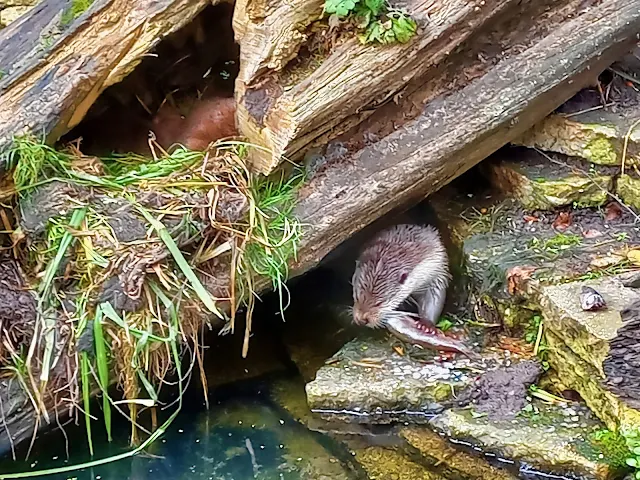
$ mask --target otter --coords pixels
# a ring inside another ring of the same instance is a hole
[[[237,131],[235,120],[236,105],[234,97],[213,97],[198,101],[187,116],[182,117],[177,109],[167,104],[163,105],[152,121],[152,128],[160,144],[166,149],[177,142],[192,150],[205,150],[212,143],[223,138],[237,136]]]
[[[447,252],[436,229],[430,225],[399,224],[382,231],[365,247],[356,263],[356,268],[352,279],[354,304],[353,311],[354,323],[374,328],[385,327],[394,335],[406,341],[442,350],[455,351],[471,357],[477,356],[459,342],[438,332],[436,325],[444,307],[447,289],[451,278],[449,271]],[[407,300],[411,300],[418,306],[418,314],[397,310]]]
[[[356,324],[374,327],[382,326],[385,317],[395,313],[405,300],[411,299],[417,304],[419,318],[426,326],[434,330],[445,303],[446,293],[450,280],[447,254],[438,232],[434,227],[409,224],[399,224],[391,227],[378,234],[364,249],[357,261],[352,281],[354,301],[353,317]]]

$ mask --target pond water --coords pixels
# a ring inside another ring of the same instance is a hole
[[[243,480],[247,479],[276,480],[330,478],[363,478],[351,461],[351,455],[344,446],[328,437],[307,430],[269,397],[269,384],[264,382],[252,382],[241,386],[221,389],[212,400],[210,408],[206,409],[200,392],[192,393],[186,399],[182,410],[163,437],[150,446],[143,454],[101,466],[66,473],[35,477],[55,480],[175,480],[182,479]],[[36,444],[27,461],[19,461],[25,457],[26,447],[17,451],[18,462],[13,462],[9,455],[0,464],[2,474],[21,471],[33,471],[84,463],[90,460],[83,423],[81,426],[65,427],[66,437],[59,430],[42,436]],[[127,451],[130,425],[123,417],[114,424],[114,442],[108,443],[99,425],[94,427],[94,458],[103,458]],[[67,458],[66,448],[71,449]]]

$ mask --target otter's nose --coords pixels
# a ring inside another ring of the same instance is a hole
[[[355,324],[360,325],[365,325],[368,321],[367,314],[358,309],[354,309],[353,312],[353,320]]]

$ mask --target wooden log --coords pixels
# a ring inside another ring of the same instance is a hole
[[[7,66],[0,81],[0,154],[10,145],[13,136],[30,132],[53,142],[80,122],[89,108],[104,89],[122,80],[161,39],[190,22],[206,5],[218,2],[209,0],[98,0],[66,28],[61,21],[62,14],[72,3],[68,0],[45,0],[21,20],[0,31],[0,65]],[[6,159],[0,156],[0,171],[4,166]]]
[[[367,225],[395,208],[406,207],[438,189],[522,133],[533,124],[539,121],[583,87],[592,83],[597,75],[634,44],[640,23],[640,1],[616,0],[590,9],[548,33],[545,38],[524,49],[517,49],[484,74],[456,92],[448,92],[432,100],[418,117],[376,143],[366,147],[351,156],[329,165],[310,180],[301,193],[296,213],[307,226],[299,249],[298,262],[291,268],[294,275],[308,270],[319,263],[329,252]]]
[[[335,132],[363,119],[378,105],[393,97],[412,79],[443,62],[447,55],[458,47],[475,31],[516,4],[521,9],[520,2],[508,0],[434,2],[430,0],[410,0],[405,7],[419,25],[419,32],[409,43],[390,46],[363,45],[354,37],[338,46],[315,68],[305,64],[293,69],[282,70],[309,35],[300,32],[313,20],[317,20],[322,10],[322,1],[303,0],[298,4],[280,8],[275,11],[281,18],[270,12],[271,3],[260,9],[264,15],[241,14],[242,9],[236,9],[235,25],[241,47],[241,69],[236,85],[239,102],[237,115],[239,130],[253,142],[266,146],[273,152],[255,151],[252,157],[253,169],[267,174],[279,164],[282,155],[295,160],[311,141],[330,130]],[[291,31],[290,22],[294,22],[295,31]]]

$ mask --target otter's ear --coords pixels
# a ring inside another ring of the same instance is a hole
[[[408,276],[408,273],[406,272],[402,272],[400,275],[399,280],[398,280],[400,284],[404,284]]]

